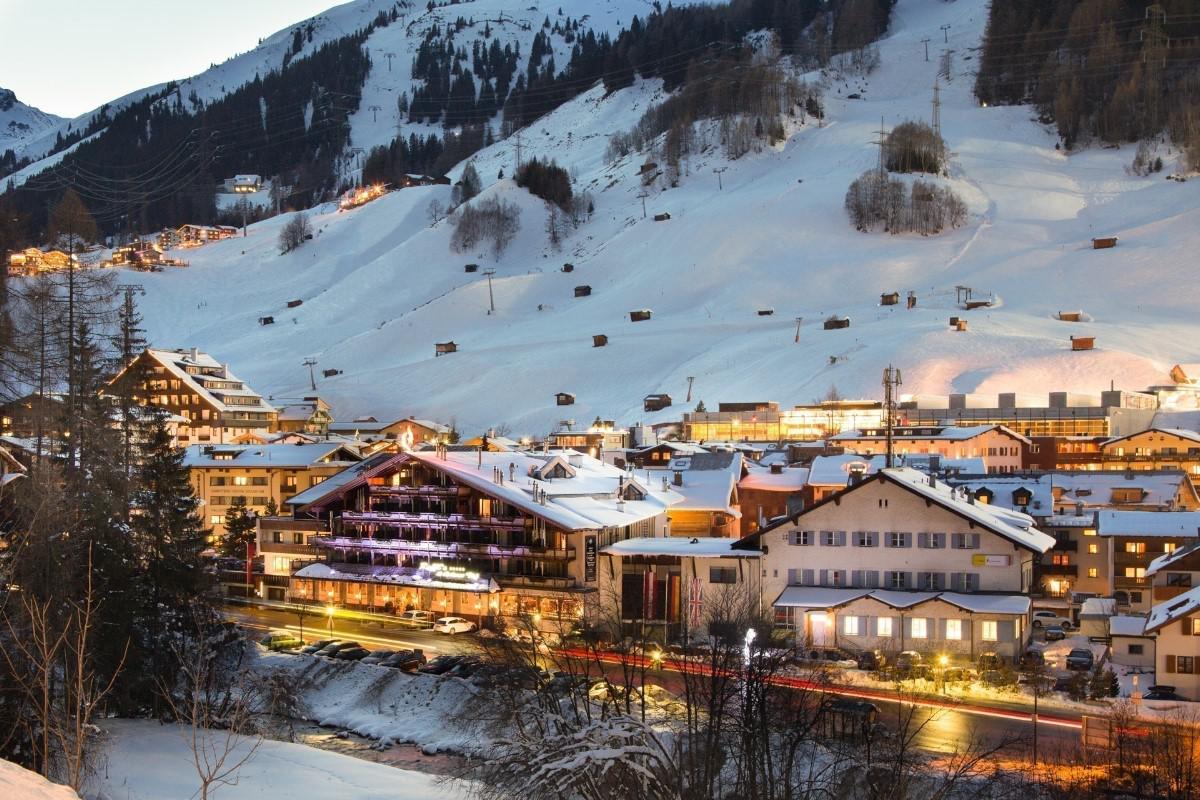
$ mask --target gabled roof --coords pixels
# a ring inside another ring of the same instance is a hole
[[[1200,538],[1198,540],[1176,548],[1173,552],[1161,555],[1151,561],[1146,570],[1146,576],[1151,577],[1159,572],[1172,566],[1187,557],[1200,552]]]
[[[296,509],[301,509],[327,499],[366,481],[368,477],[395,461],[403,458],[402,454],[379,452],[309,488],[284,501],[284,505],[289,505]]]
[[[672,484],[672,489],[682,495],[683,500],[674,507],[681,510],[708,511],[720,511],[736,517],[741,517],[740,511],[732,505],[738,483],[741,478],[743,459],[741,453],[697,453],[674,458],[670,463],[672,469],[682,474],[682,486]]]
[[[1155,426],[1145,430],[1123,436],[1110,438],[1102,442],[1102,446],[1106,446],[1119,442],[1142,436],[1151,433],[1156,433],[1170,436],[1174,436],[1191,442],[1200,443],[1200,434],[1195,431],[1181,428],[1171,428]]]
[[[1032,443],[1029,439],[1004,425],[996,424],[984,424],[971,426],[939,425],[919,425],[897,426],[894,430],[893,439],[897,441],[942,439],[950,441],[966,441],[994,430],[1004,433],[1026,444]],[[866,439],[884,439],[883,429],[871,429],[853,429],[841,432],[829,437],[829,442]]]
[[[870,458],[850,453],[837,455],[824,455],[815,457],[810,466],[808,480],[809,485],[827,487],[844,487],[848,485],[852,466],[862,467],[864,474],[871,474],[877,471]]]
[[[1175,597],[1153,606],[1148,615],[1146,621],[1145,632],[1150,633],[1160,629],[1173,621],[1184,618],[1200,610],[1200,586],[1197,586]]]
[[[624,556],[671,556],[705,558],[758,558],[761,554],[759,550],[733,549],[736,540],[725,538],[693,538],[673,537],[640,537],[619,541],[603,548],[602,553]]]
[[[1200,537],[1200,512],[1174,511],[1141,511],[1101,510],[1097,513],[1097,533],[1102,536]]]
[[[153,360],[162,366],[190,392],[199,395],[222,412],[276,412],[274,408],[222,364],[210,355],[196,350],[167,350],[148,348],[145,353]],[[208,388],[202,382],[206,380],[240,383],[242,388]],[[214,375],[194,375],[188,372],[188,367],[217,371]],[[248,403],[227,404],[224,399],[235,397],[254,402]]]
[[[304,468],[322,465],[348,464],[360,461],[357,451],[336,442],[320,442],[309,444],[192,445],[185,449],[184,466],[191,468]],[[229,455],[233,458],[218,458]]]
[[[1138,505],[1169,507],[1173,506],[1181,492],[1191,495],[1198,503],[1200,499],[1185,471],[1177,469],[1164,470],[1108,471],[1055,471],[1052,475],[1052,485],[1057,495],[1056,502],[1061,505],[1080,501],[1086,506],[1106,506],[1111,504],[1113,490],[1118,489],[1142,489],[1144,496]]]
[[[947,483],[956,487],[962,487],[977,496],[979,491],[985,489],[992,492],[991,504],[1019,511],[1012,493],[1022,489],[1030,493],[1030,501],[1027,508],[1031,511],[1037,510],[1048,516],[1054,509],[1053,478],[1051,474],[1009,475],[1008,474],[962,474],[947,477]]]
[[[796,492],[802,490],[809,480],[810,469],[802,467],[784,467],[780,473],[773,473],[770,468],[749,464],[747,473],[738,484],[740,489],[748,489],[778,492]]]
[[[1019,546],[1036,553],[1044,553],[1054,546],[1055,539],[1034,527],[1032,518],[1025,514],[989,505],[969,502],[961,493],[950,486],[910,468],[883,469],[872,477],[833,495],[791,517],[782,518],[740,540],[748,546],[757,548],[761,535],[788,524],[798,524],[803,517],[830,503],[843,503],[846,497],[876,481],[886,481],[913,493],[934,504]]]

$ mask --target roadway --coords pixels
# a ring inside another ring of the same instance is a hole
[[[974,737],[985,746],[1007,745],[1012,757],[1027,756],[1032,745],[1033,723],[1029,706],[1018,703],[964,702],[923,695],[896,701],[894,692],[863,687],[820,685],[821,691],[868,700],[880,708],[881,720],[894,730],[901,718],[907,715],[916,746],[938,753],[954,752]],[[437,655],[475,652],[479,648],[473,635],[450,636],[429,631],[405,629],[389,623],[334,616],[331,636],[330,619],[318,611],[305,615],[302,632],[299,614],[267,607],[225,606],[224,615],[250,631],[285,630],[299,635],[307,642],[325,638],[351,639],[370,649],[420,648],[430,659]],[[1079,716],[1057,711],[1039,714],[1037,750],[1041,761],[1070,760],[1076,757],[1081,725]],[[668,664],[648,670],[647,680],[670,690],[679,681]],[[779,683],[800,688],[814,688],[803,679],[779,678]],[[619,655],[606,656],[615,681],[619,676]]]

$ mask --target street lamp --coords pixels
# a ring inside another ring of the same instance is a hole
[[[946,690],[945,683],[945,672],[950,660],[947,655],[943,654],[938,657],[939,674],[941,689],[944,694]]]
[[[335,610],[333,605],[326,605],[326,613],[328,618],[329,632],[330,638],[333,638],[333,626],[334,612]]]

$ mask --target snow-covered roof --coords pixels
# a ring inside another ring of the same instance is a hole
[[[740,518],[741,512],[731,505],[737,484],[741,477],[743,457],[740,453],[712,453],[705,452],[677,456],[670,461],[670,469],[682,473],[682,485],[672,483],[671,488],[682,496],[683,500],[674,506],[677,510],[720,511]]]
[[[313,466],[347,464],[358,462],[360,458],[357,452],[337,442],[321,442],[313,444],[196,445],[187,446],[184,456],[184,466],[191,468],[304,468]]]
[[[1117,606],[1115,598],[1093,597],[1091,598],[1086,598],[1081,605],[1080,616],[1093,616],[1110,618],[1116,614]]]
[[[1200,586],[1197,586],[1175,597],[1153,606],[1150,611],[1146,621],[1145,632],[1151,633],[1176,620],[1200,611]]]
[[[995,424],[984,424],[969,426],[941,425],[899,426],[893,429],[893,441],[929,440],[966,441],[986,434],[994,430],[1003,432],[1023,442],[1029,443],[1029,439],[1003,425]],[[852,429],[829,436],[829,441],[836,442],[868,439],[872,440],[885,438],[882,429]]]
[[[1007,595],[973,594],[949,592],[939,594],[940,599],[972,613],[1014,614],[1027,614],[1031,606],[1031,601],[1029,597],[1024,595]]]
[[[748,472],[739,483],[739,488],[768,491],[787,492],[793,492],[800,491],[808,483],[810,470],[803,467],[784,467],[780,473],[773,473],[770,468],[765,468],[750,463],[748,467]]]
[[[758,558],[761,554],[759,550],[745,549],[733,549],[736,539],[721,538],[653,537],[639,537],[616,542],[603,548],[601,552],[621,556],[670,556],[708,558]]]
[[[965,499],[949,485],[910,468],[896,468],[881,471],[880,475],[997,534],[1019,545],[1038,553],[1044,553],[1053,547],[1057,540],[1034,527],[1032,518],[1026,514],[982,503],[972,503]]]
[[[1095,517],[1093,513],[1087,513],[1083,514],[1059,514],[1047,516],[1043,520],[1043,526],[1047,528],[1090,528],[1095,526]]]
[[[986,489],[993,493],[989,504],[1014,510],[1041,511],[1048,514],[1053,510],[1054,500],[1052,474],[1034,475],[1018,475],[988,474],[980,473],[949,476],[946,482],[953,486],[965,488],[973,494],[977,494],[981,489]],[[1024,509],[1016,504],[1013,493],[1021,488],[1030,493],[1030,504]]]
[[[924,592],[914,591],[910,592],[891,590],[872,590],[871,597],[894,608],[908,608],[923,602],[934,599],[938,596],[938,592]]]
[[[870,594],[870,589],[859,589],[789,586],[783,590],[772,604],[776,607],[811,608],[834,608]]]
[[[407,586],[423,588],[477,592],[497,592],[501,588],[489,575],[478,574],[474,580],[460,581],[444,581],[437,578],[435,573],[409,567],[394,567],[361,565],[366,569],[355,569],[360,565],[340,564],[336,567],[322,562],[314,562],[297,571],[293,577],[320,580],[338,580]]]
[[[1177,548],[1173,551],[1159,556],[1150,562],[1146,570],[1146,576],[1151,577],[1160,571],[1169,567],[1188,556],[1200,552],[1200,539]]]
[[[195,350],[165,350],[150,348],[146,352],[191,392],[199,395],[222,412],[273,412],[277,410],[250,388],[224,365],[208,354]],[[238,384],[234,387],[206,386],[204,382]],[[225,403],[224,398],[236,398],[254,402]],[[189,368],[204,370],[207,374],[196,375],[189,372]]]
[[[1145,628],[1148,620],[1144,617],[1136,616],[1114,616],[1109,621],[1109,633],[1113,636],[1128,636],[1139,637],[1145,635]]]
[[[634,450],[635,454],[642,454],[660,448],[664,448],[672,451],[678,454],[701,453],[705,453],[709,452],[706,448],[694,443],[673,441],[668,440]]]
[[[1058,497],[1056,501],[1059,505],[1081,502],[1086,506],[1106,506],[1113,502],[1113,491],[1119,489],[1140,489],[1144,495],[1138,505],[1169,507],[1175,504],[1180,492],[1195,493],[1186,473],[1177,469],[1163,470],[1111,471],[1057,471],[1052,474],[1052,484]]]
[[[1098,510],[1097,515],[1097,533],[1104,536],[1200,537],[1200,512],[1172,511],[1157,512],[1147,511]]]
[[[379,452],[327,478],[323,481],[285,500],[285,504],[298,508],[311,504],[342,490],[353,482],[364,479],[368,473],[397,457],[395,453]]]
[[[825,487],[845,487],[849,483],[852,466],[861,467],[865,470],[865,474],[870,474],[877,471],[870,458],[855,454],[816,456],[810,464],[808,480],[809,485]]]

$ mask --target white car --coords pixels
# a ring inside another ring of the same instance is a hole
[[[1073,627],[1072,622],[1067,618],[1062,616],[1051,610],[1039,610],[1032,613],[1032,625],[1034,629],[1041,629],[1045,627],[1061,627],[1063,631],[1070,631]]]
[[[434,623],[433,630],[435,632],[453,635],[460,633],[467,633],[476,630],[476,624],[470,621],[460,617],[444,617],[439,619]]]

